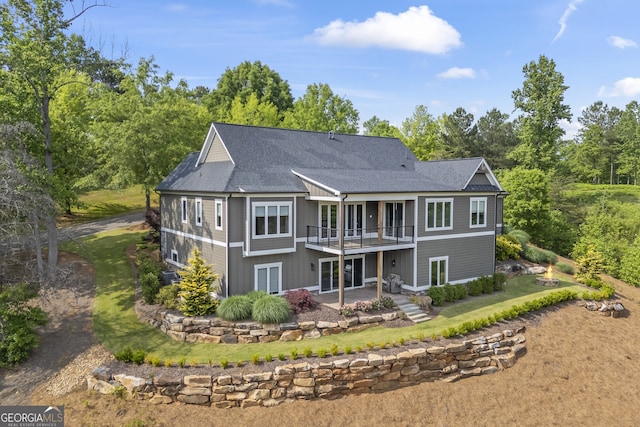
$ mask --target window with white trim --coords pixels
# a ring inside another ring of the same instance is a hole
[[[186,223],[188,222],[187,211],[187,199],[186,197],[182,197],[181,200],[181,217],[182,223]]]
[[[203,212],[202,207],[202,199],[200,198],[195,198],[195,224],[198,226],[202,226],[203,221],[202,216]]]
[[[449,230],[453,229],[453,198],[449,198],[445,199],[426,199],[426,230]]]
[[[481,198],[470,198],[470,227],[486,227],[486,217],[487,197]]]
[[[178,263],[178,252],[174,249],[172,249],[171,252],[171,261],[175,263]]]
[[[291,214],[292,202],[259,202],[253,204],[253,238],[276,237],[285,237],[291,235]]]
[[[282,262],[277,263],[254,265],[254,289],[258,291],[259,290],[265,291],[269,294],[279,294],[281,290],[282,276]]]
[[[218,230],[222,230],[223,228],[223,212],[222,208],[223,208],[222,200],[215,200],[215,229]]]
[[[437,257],[429,258],[429,268],[430,286],[442,286],[448,282],[448,255],[443,257]]]

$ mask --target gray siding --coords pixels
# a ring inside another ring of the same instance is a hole
[[[209,264],[213,264],[211,270],[219,275],[221,290],[223,293],[227,282],[227,274],[226,267],[227,263],[226,254],[226,248],[202,241],[186,238],[172,233],[162,232],[161,237],[162,241],[163,255],[165,259],[171,259],[171,252],[176,250],[178,258],[177,263],[183,265],[187,265],[189,260],[193,255],[193,251],[197,248],[200,250],[202,258]]]
[[[254,289],[254,270],[256,265],[275,263],[282,263],[282,291],[306,287],[318,286],[318,274],[319,268],[318,259],[322,257],[319,252],[311,251],[304,248],[304,243],[299,243],[297,247],[297,253],[244,257],[240,248],[230,248],[229,277],[229,287],[231,295],[246,293]]]
[[[191,195],[186,195],[162,194],[160,199],[161,219],[161,227],[169,229],[220,242],[226,242],[226,234],[224,230],[225,218],[225,202],[224,197],[206,196],[208,197],[198,197]],[[216,200],[222,201],[222,221],[223,225],[222,230],[216,230],[215,225],[216,218],[215,213],[215,204]],[[196,198],[202,199],[202,225],[196,225]],[[182,198],[186,196],[187,204],[187,223],[182,222]]]
[[[417,225],[418,233],[418,237],[465,233],[470,232],[476,232],[489,231],[493,230],[495,223],[496,204],[494,195],[478,195],[470,193],[461,196],[445,197],[432,196],[426,197],[422,196],[418,198],[418,220]],[[426,199],[447,199],[449,198],[453,199],[453,230],[432,230],[426,231]],[[470,203],[471,199],[477,197],[486,197],[486,227],[470,227]]]
[[[314,197],[336,197],[334,194],[324,189],[314,185],[306,181],[303,181],[303,182],[309,193],[309,196]]]
[[[491,236],[481,236],[443,240],[417,242],[418,254],[417,260],[418,264],[418,286],[429,285],[429,257],[449,256],[448,271],[448,282],[463,281],[486,275],[491,275],[494,271],[495,250],[494,246],[495,238]]]
[[[220,139],[219,135],[216,134],[209,150],[206,157],[206,162],[212,162],[229,161],[231,160],[229,156]]]
[[[491,185],[491,182],[487,176],[486,173],[482,172],[477,172],[470,181],[469,185]]]
[[[281,197],[250,197],[249,214],[251,217],[249,227],[247,227],[248,237],[250,241],[250,252],[259,251],[295,248],[294,229],[296,225],[296,220],[295,211],[296,209],[294,201],[295,197],[289,196],[283,196]],[[291,235],[287,237],[267,237],[253,238],[253,203],[268,203],[270,202],[291,202],[291,208],[289,214],[289,218],[291,230]]]

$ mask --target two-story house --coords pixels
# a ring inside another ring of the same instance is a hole
[[[382,279],[393,273],[402,277],[404,292],[415,293],[448,283],[461,283],[495,272],[495,238],[501,231],[503,189],[483,158],[419,162],[399,139],[213,123],[200,151],[190,154],[156,189],[160,194],[162,256],[167,262],[177,267],[184,266],[196,247],[220,275],[223,295],[242,294],[256,289],[279,295],[290,289],[306,288],[313,292],[338,292],[338,301],[343,304],[343,291],[376,283],[380,294]]]

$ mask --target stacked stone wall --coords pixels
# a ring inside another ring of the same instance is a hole
[[[189,317],[160,310],[153,315],[142,319],[177,341],[186,342],[237,344],[262,343],[274,341],[295,341],[350,332],[358,332],[368,328],[381,325],[383,322],[398,319],[402,314],[401,310],[378,314],[354,316],[337,322],[315,321],[294,322],[268,325],[255,322],[229,322],[216,317]]]
[[[492,374],[511,367],[526,353],[524,329],[508,330],[488,336],[483,336],[441,346],[422,346],[418,348],[407,348],[392,355],[385,355],[372,352],[365,355],[356,355],[352,358],[324,359],[315,358],[311,361],[294,361],[263,372],[226,375],[191,375],[181,376],[174,370],[147,379],[123,374],[115,374],[106,368],[97,368],[88,379],[88,388],[105,394],[121,390],[154,404],[169,404],[175,402],[212,406],[222,408],[259,406],[272,407],[288,401],[318,399],[334,399],[353,394],[381,392],[419,383],[438,380],[452,382],[472,376]]]

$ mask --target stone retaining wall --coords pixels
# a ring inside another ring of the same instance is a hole
[[[404,313],[397,311],[378,314],[354,316],[337,322],[315,321],[295,322],[269,325],[255,322],[228,322],[216,317],[189,317],[174,314],[164,310],[159,310],[152,316],[140,319],[154,326],[158,327],[161,331],[175,340],[185,342],[216,343],[234,344],[261,343],[275,341],[294,341],[349,332],[358,332],[371,327],[378,326],[383,322],[397,319]]]
[[[441,380],[451,382],[472,376],[491,374],[513,366],[518,358],[526,354],[524,328],[515,331],[508,330],[489,336],[483,336],[444,346],[408,348],[393,355],[380,355],[372,352],[364,356],[355,354],[353,358],[326,360],[317,358],[312,361],[293,362],[265,372],[230,375],[193,375],[181,376],[172,369],[173,374],[164,373],[150,378],[143,378],[122,374],[113,374],[108,368],[97,368],[87,379],[89,389],[105,394],[113,393],[118,389],[154,404],[168,404],[174,402],[214,406],[219,408],[261,406],[269,407],[278,405],[283,402],[301,399],[333,399],[352,394],[380,392],[427,381]]]

